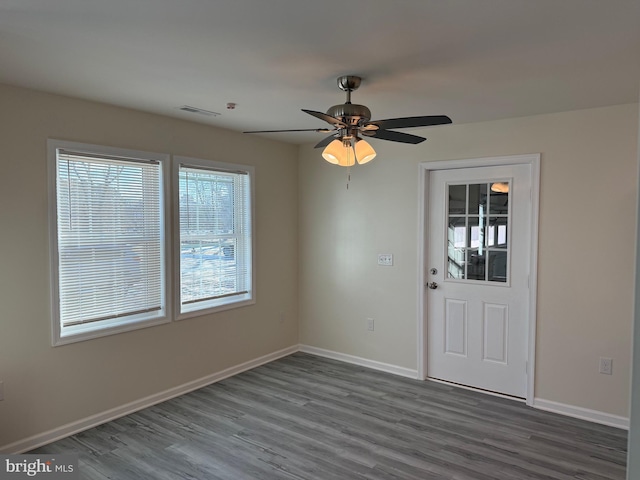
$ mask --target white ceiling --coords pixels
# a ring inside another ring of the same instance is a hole
[[[640,83],[640,0],[86,0],[0,0],[0,82],[6,83],[178,117],[234,130],[318,128],[326,124],[300,111],[301,107],[324,112],[332,105],[344,102],[344,94],[336,87],[336,76],[356,73],[365,79],[352,100],[370,107],[373,120],[392,117],[445,114],[460,123],[636,102]],[[270,138],[299,143],[323,138],[317,133],[264,134]],[[221,113],[220,117],[205,117],[176,110],[184,104]],[[237,102],[236,110],[226,110],[227,102]]]

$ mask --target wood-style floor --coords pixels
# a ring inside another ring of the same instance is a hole
[[[627,433],[617,429],[536,410],[517,402],[432,382],[418,381],[300,353],[285,358],[38,449],[30,453],[79,453],[81,479],[201,479],[320,479],[400,479],[513,480],[546,479],[621,480],[625,478]]]

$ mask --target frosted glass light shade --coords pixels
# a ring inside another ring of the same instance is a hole
[[[336,139],[329,144],[322,153],[323,158],[330,163],[342,166],[354,166],[356,159],[359,164],[363,164],[368,162],[375,158],[376,153],[372,147],[365,141],[361,139],[357,140],[354,147],[349,144],[345,145],[342,140]]]
[[[355,152],[356,158],[359,164],[364,164],[374,159],[376,155],[375,151],[369,143],[359,138],[355,145]]]
[[[350,145],[345,147],[342,141],[338,139],[336,139],[329,144],[322,153],[323,158],[330,163],[342,166],[350,166],[354,165],[355,161],[353,150]]]

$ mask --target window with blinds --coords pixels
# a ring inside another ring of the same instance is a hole
[[[56,321],[54,336],[54,344],[97,336],[96,332],[137,328],[144,323],[162,321],[166,318],[165,291],[165,223],[163,158],[149,154],[60,142],[50,142],[53,153],[55,226],[52,230],[52,243],[54,298]]]
[[[191,159],[176,158],[178,185],[177,191],[178,203],[179,254],[177,255],[179,267],[179,316],[187,317],[199,312],[232,307],[253,302],[252,259],[252,215],[251,184],[252,168],[235,165]]]

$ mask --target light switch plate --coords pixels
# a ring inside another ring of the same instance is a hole
[[[378,265],[387,266],[393,266],[393,255],[391,254],[378,254]]]

